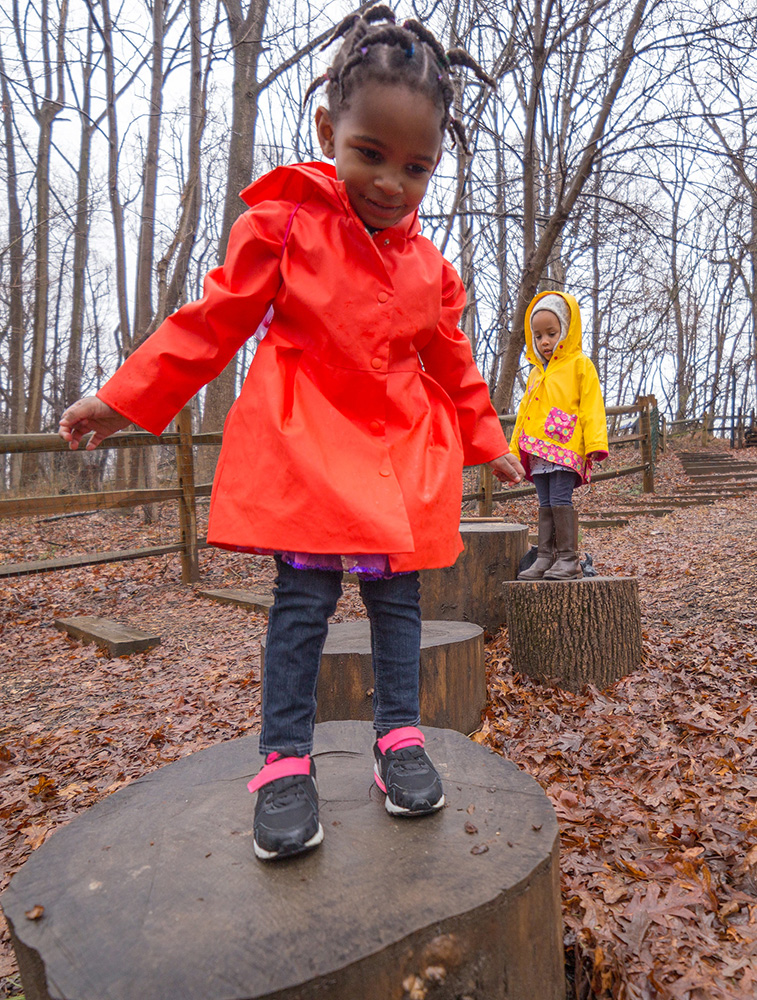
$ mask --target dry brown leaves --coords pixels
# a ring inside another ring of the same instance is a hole
[[[604,575],[638,575],[642,603],[645,667],[604,692],[590,689],[577,695],[541,686],[512,673],[505,630],[489,645],[490,703],[479,739],[505,754],[537,778],[553,802],[561,825],[561,864],[566,944],[575,954],[576,995],[637,999],[654,997],[699,1000],[754,997],[757,993],[757,772],[755,680],[757,676],[757,511],[752,497],[687,509],[663,518],[636,518],[625,528],[584,533],[583,543]],[[662,461],[671,481],[677,477],[673,458]]]
[[[690,1000],[753,997],[757,991],[757,765],[754,683],[757,670],[756,510],[749,495],[708,507],[683,508],[664,518],[634,518],[627,528],[587,530],[581,542],[603,574],[638,575],[644,621],[645,667],[608,690],[570,694],[512,674],[505,629],[487,643],[490,703],[478,739],[513,759],[543,784],[555,807],[561,825],[563,894],[566,941],[578,997]],[[140,774],[204,747],[255,729],[259,721],[258,658],[265,617],[207,601],[180,583],[176,558],[163,558],[0,581],[0,856],[4,873],[0,887],[57,826]],[[5,560],[83,549],[94,536],[104,549],[174,540],[176,528],[170,517],[146,529],[139,516],[106,514],[61,521],[0,523],[0,549]],[[162,633],[162,645],[142,654],[115,660],[69,639],[53,627],[54,617],[99,614]],[[271,588],[272,561],[206,550],[202,555],[203,587]],[[582,513],[641,503],[638,477],[604,482],[576,495]],[[18,983],[4,925],[0,935],[0,997],[11,995]],[[656,493],[669,494],[686,482],[673,455],[661,460]],[[535,500],[528,498],[500,506],[507,519],[535,525]],[[352,586],[337,608],[338,621],[363,614]],[[620,453],[615,464],[634,464],[634,455]],[[757,461],[754,450],[737,455]]]

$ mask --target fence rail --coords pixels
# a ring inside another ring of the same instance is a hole
[[[210,496],[212,485],[195,483],[194,446],[219,446],[222,440],[221,432],[191,434],[191,412],[186,407],[175,420],[176,429],[159,436],[139,431],[121,432],[105,440],[97,450],[169,446],[174,448],[178,486],[165,488],[137,488],[35,497],[0,499],[0,518],[28,516],[58,516],[141,506],[166,501],[177,501],[179,516],[179,537],[176,543],[98,553],[86,553],[41,560],[0,564],[0,578],[74,567],[135,559],[171,553],[180,553],[183,583],[199,580],[198,550],[207,546],[206,540],[197,537],[196,499]],[[641,396],[635,404],[607,408],[607,418],[638,414],[631,434],[610,436],[610,444],[640,443],[641,463],[594,474],[593,481],[607,480],[642,472],[644,493],[654,492],[654,463],[658,449],[664,450],[669,429],[689,421],[666,421],[658,415],[656,400],[653,396]],[[55,434],[1,434],[0,454],[35,454],[69,452],[67,444]],[[478,516],[491,517],[494,502],[533,494],[536,488],[529,486],[495,492],[492,474],[487,465],[479,468],[479,487],[476,492],[464,494],[463,501],[478,501]],[[703,441],[714,426],[712,415],[708,413],[694,423],[703,427]],[[499,418],[505,428],[513,428],[516,414],[504,414]]]
[[[175,420],[176,430],[159,436],[143,432],[122,432],[107,438],[97,450],[174,446],[179,485],[174,488],[142,488],[23,498],[8,498],[0,500],[0,518],[57,515],[63,513],[85,513],[97,510],[135,507],[162,501],[177,500],[179,515],[179,538],[176,543],[100,553],[87,553],[36,561],[0,564],[0,578],[59,569],[142,558],[176,552],[181,554],[182,581],[186,583],[199,580],[198,550],[208,544],[197,535],[196,501],[198,497],[211,495],[211,484],[195,484],[193,445],[221,445],[221,432],[192,435],[190,410],[185,407]],[[24,434],[20,435],[0,435],[0,454],[69,452],[68,444],[54,434]]]

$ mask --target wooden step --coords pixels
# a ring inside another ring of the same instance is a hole
[[[161,635],[148,633],[129,625],[96,616],[78,616],[69,618],[53,620],[55,627],[85,644],[93,642],[107,651],[111,657],[122,656],[146,650],[160,643]]]
[[[199,595],[220,603],[229,604],[241,607],[251,612],[267,614],[273,605],[274,598],[271,593],[258,592],[242,589],[225,588],[221,589],[203,589],[196,591]]]

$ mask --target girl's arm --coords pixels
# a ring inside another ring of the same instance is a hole
[[[465,465],[479,465],[494,462],[510,451],[497,414],[491,403],[487,386],[474,361],[469,340],[457,325],[466,301],[466,293],[459,277],[451,264],[444,260],[441,318],[436,330],[428,344],[419,352],[425,371],[440,384],[452,401],[457,411],[464,451]]]
[[[516,456],[511,452],[500,457],[493,462],[489,463],[492,469],[493,474],[500,482],[509,483],[519,483],[525,478],[525,471]]]
[[[525,391],[518,408],[516,419],[510,441],[510,449],[516,458],[520,459],[520,453],[518,445],[519,437],[524,425],[527,405],[527,401],[529,397],[529,384],[536,369],[532,368],[527,380]]]
[[[96,395],[101,401],[139,426],[155,434],[161,433],[175,415],[200,388],[220,374],[245,341],[252,336],[280,285],[280,264],[283,236],[292,207],[288,202],[262,204],[241,216],[232,227],[225,264],[210,271],[205,279],[203,298],[184,306],[166,320],[125,362]]]
[[[592,362],[587,357],[581,383],[581,392],[579,404],[579,417],[583,430],[585,455],[596,462],[604,460],[608,455],[608,439],[605,407],[598,375]]]

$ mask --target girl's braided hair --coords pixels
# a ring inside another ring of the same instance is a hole
[[[305,102],[321,84],[327,83],[326,95],[330,116],[335,122],[340,111],[349,104],[350,95],[368,80],[390,84],[405,84],[412,89],[425,94],[441,108],[441,131],[448,131],[453,142],[468,153],[463,124],[452,113],[454,67],[464,66],[472,70],[477,78],[489,86],[496,87],[495,83],[469,54],[460,48],[445,51],[432,32],[417,20],[407,20],[401,25],[396,24],[394,12],[388,6],[378,5],[361,14],[352,14],[338,24],[323,46],[322,51],[340,37],[344,40],[332,64],[323,75],[312,82],[305,95]]]

